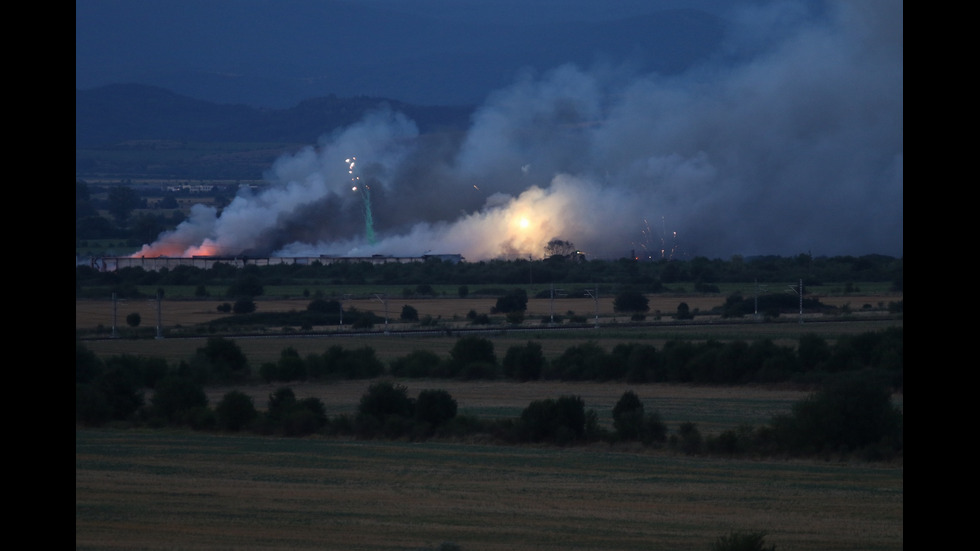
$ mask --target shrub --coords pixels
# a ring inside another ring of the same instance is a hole
[[[638,291],[625,291],[616,295],[614,299],[614,312],[628,312],[639,313],[649,311],[649,305],[647,297]]]
[[[685,422],[680,425],[678,433],[672,437],[671,441],[674,446],[682,452],[688,455],[694,455],[700,453],[702,446],[702,437],[695,423],[691,422]]]
[[[235,390],[225,394],[222,399],[215,408],[217,426],[228,431],[238,431],[246,427],[257,417],[258,413],[254,405],[252,398],[240,391]]]
[[[328,300],[321,298],[316,298],[307,304],[307,311],[323,314],[338,314],[341,308],[341,306],[339,302],[335,300]]]
[[[297,402],[295,394],[291,388],[287,387],[281,387],[268,397],[267,414],[269,419],[275,423],[281,422]]]
[[[550,399],[532,401],[522,412],[520,420],[522,424],[526,439],[535,442],[551,440],[559,444],[564,444],[583,437],[586,430],[587,415],[584,406],[584,401],[578,396],[562,396],[556,400]]]
[[[674,315],[675,319],[680,320],[684,320],[693,319],[694,315],[690,311],[689,305],[685,301],[678,304],[675,316]]]
[[[433,427],[437,427],[447,422],[457,415],[457,403],[447,391],[443,390],[422,390],[417,397],[415,404],[415,416],[416,420],[432,425]]]
[[[546,362],[540,343],[528,341],[525,345],[516,345],[509,348],[502,362],[504,376],[523,382],[540,379]]]
[[[376,419],[382,421],[391,416],[406,417],[412,417],[414,412],[414,404],[407,394],[407,388],[402,385],[397,385],[388,381],[379,381],[370,386],[359,402],[358,411],[359,415]]]
[[[591,340],[578,345],[574,345],[568,348],[558,357],[551,362],[549,377],[565,380],[607,380],[609,376],[609,356],[604,349],[596,342]]]
[[[103,366],[103,362],[98,356],[82,343],[76,341],[76,383],[87,383],[96,379],[102,374]]]
[[[640,439],[644,445],[654,445],[661,444],[667,440],[667,426],[662,420],[659,413],[655,411],[647,414],[644,420],[640,435]]]
[[[788,453],[804,455],[827,453],[872,453],[876,455],[895,455],[903,450],[903,416],[901,411],[892,404],[890,390],[867,374],[838,377],[821,390],[794,405],[791,414],[774,417],[773,427],[778,446]]]
[[[407,304],[402,307],[400,318],[403,321],[419,321],[419,315],[417,309]]]
[[[764,539],[767,534],[764,532],[750,532],[746,533],[733,531],[729,535],[719,537],[712,546],[712,551],[775,551],[776,545],[765,546]]]
[[[385,366],[383,362],[377,358],[376,353],[373,347],[367,346],[352,350],[345,350],[341,345],[332,345],[321,358],[311,358],[309,362],[310,366],[310,376],[317,379],[333,378],[352,379],[363,379],[376,377],[384,373]]]
[[[174,424],[187,424],[191,417],[190,412],[195,408],[202,408],[207,406],[207,397],[201,385],[187,377],[170,376],[159,383],[151,399],[151,413],[164,419]]]
[[[233,380],[240,380],[246,377],[249,371],[247,358],[235,341],[220,337],[209,337],[205,346],[196,350],[195,357],[207,371],[213,380],[221,382]]]
[[[232,297],[253,297],[262,295],[264,291],[261,281],[257,275],[251,274],[241,274],[234,281],[227,291],[227,296]]]
[[[243,297],[236,300],[232,308],[232,312],[237,315],[253,313],[256,309],[255,302],[250,298]]]
[[[527,292],[523,289],[515,289],[507,292],[504,296],[497,298],[495,307],[495,311],[505,314],[518,311],[522,312],[526,310],[528,298]]]
[[[414,378],[423,378],[433,376],[442,361],[436,353],[428,350],[415,350],[404,356],[393,360],[390,365],[390,369],[391,375],[395,377]]]
[[[454,376],[462,372],[465,368],[471,364],[487,364],[496,367],[497,361],[494,351],[494,346],[492,340],[477,336],[465,336],[459,338],[450,351],[450,355],[451,371],[450,376]]]
[[[638,396],[632,391],[627,391],[620,398],[613,409],[613,423],[617,436],[623,440],[634,440],[639,437],[643,427],[644,407]]]
[[[126,315],[126,321],[128,326],[135,328],[139,326],[141,322],[141,317],[138,312],[134,312]]]
[[[352,325],[356,329],[368,329],[373,328],[375,322],[373,314],[369,312],[365,312],[364,314],[358,315]]]
[[[303,436],[315,433],[325,426],[328,421],[324,404],[318,398],[310,397],[294,402],[284,413],[280,422],[280,430],[284,436]]]

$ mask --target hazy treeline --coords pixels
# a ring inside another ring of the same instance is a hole
[[[892,291],[903,291],[903,259],[879,255],[831,257],[813,257],[807,253],[794,257],[771,256],[747,258],[736,256],[728,260],[706,258],[643,260],[628,258],[613,260],[579,260],[574,257],[558,256],[540,260],[501,260],[453,263],[434,258],[422,262],[377,264],[366,262],[313,263],[309,265],[285,264],[270,266],[247,265],[243,268],[221,263],[208,270],[187,266],[151,271],[136,267],[110,272],[101,272],[89,266],[76,266],[76,296],[106,296],[107,291],[126,295],[136,292],[136,286],[158,285],[242,286],[247,282],[260,293],[263,286],[280,285],[457,285],[460,293],[477,290],[476,286],[544,284],[569,285],[564,291],[570,295],[583,294],[585,289],[575,289],[575,285],[615,286],[619,290],[630,288],[649,293],[665,291],[670,285],[692,284],[696,292],[718,292],[717,284],[742,283],[795,282],[802,279],[805,286],[838,285],[845,287],[856,282],[887,282]]]

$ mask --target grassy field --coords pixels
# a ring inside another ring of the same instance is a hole
[[[335,440],[318,437],[294,439],[164,431],[76,429],[76,549],[204,550],[323,549],[366,550],[432,550],[449,541],[462,550],[631,550],[636,549],[705,550],[729,531],[767,531],[766,543],[783,550],[891,551],[903,548],[903,464],[884,465],[815,461],[755,461],[681,456],[662,450],[594,446],[577,448],[495,446],[476,437],[467,443],[417,443]],[[799,390],[752,387],[702,387],[652,384],[418,380],[398,380],[413,398],[423,389],[445,389],[457,400],[460,413],[492,418],[515,418],[531,401],[575,394],[610,427],[612,407],[626,390],[636,391],[647,411],[657,411],[673,434],[681,422],[694,422],[705,436],[744,424],[763,425],[807,395]],[[500,358],[510,345],[538,341],[549,359],[588,339],[610,349],[618,342],[647,342],[659,347],[670,338],[695,341],[767,338],[793,345],[804,332],[833,338],[902,325],[902,319],[809,323],[775,323],[625,328],[607,300],[599,300],[601,328],[551,332],[533,328],[486,332]],[[385,362],[422,348],[446,357],[457,336],[341,333],[299,337],[274,327],[264,337],[234,338],[254,368],[292,346],[302,355],[324,352],[335,343],[349,349],[370,345]],[[190,358],[205,338],[120,339],[86,340],[85,345],[102,357],[125,354],[164,358],[173,363]],[[372,381],[288,384],[298,398],[319,397],[330,416],[353,412]],[[463,319],[469,309],[487,313],[496,299],[390,299],[388,309],[396,316],[405,302],[424,315]],[[165,300],[161,317],[165,326],[202,323],[219,316],[215,301]],[[76,301],[76,328],[112,323],[110,301]],[[261,410],[279,384],[254,384],[206,389],[212,407],[231,389],[246,391]],[[678,300],[707,311],[724,298],[663,296],[651,300],[651,310],[675,311]],[[145,326],[156,323],[156,301],[130,301],[119,307],[118,319],[139,308]],[[592,315],[593,301],[567,299],[554,312]],[[823,297],[821,302],[847,301],[856,309],[898,297]],[[259,300],[259,309],[301,310],[308,300]],[[531,299],[528,318],[549,314],[551,302]],[[381,313],[379,301],[363,300],[355,307]],[[903,395],[894,398],[903,409]]]
[[[270,438],[175,432],[76,430],[76,550],[266,550],[270,549],[423,550],[451,541],[462,550],[707,550],[718,537],[733,531],[766,531],[766,542],[786,551],[851,551],[897,550],[903,548],[903,470],[901,466],[821,462],[721,460],[656,452],[612,451],[605,447],[569,449],[450,444]]]
[[[661,325],[635,329],[625,327],[630,317],[614,311],[612,297],[589,299],[530,299],[524,323],[519,326],[507,326],[499,315],[486,334],[495,341],[497,354],[503,355],[509,346],[535,340],[540,341],[548,358],[556,356],[572,345],[594,339],[609,349],[619,342],[648,342],[658,346],[670,339],[697,340],[715,339],[724,340],[769,338],[780,344],[794,344],[802,333],[817,333],[832,341],[840,335],[876,330],[902,324],[902,319],[874,319],[879,304],[902,299],[901,295],[830,295],[821,298],[822,303],[833,306],[851,305],[855,313],[850,322],[798,324],[796,316],[782,316],[783,323],[744,324],[739,326],[703,325]],[[397,335],[398,330],[420,328],[418,323],[401,323],[399,318],[403,305],[412,305],[421,317],[429,316],[440,321],[436,327],[441,331],[473,327],[467,318],[468,312],[489,313],[496,302],[496,298],[406,298],[345,300],[344,307],[373,312],[383,317],[387,314],[391,335],[382,335],[383,325],[375,326],[376,335],[353,335],[351,325],[313,328],[320,334],[313,337],[298,336],[296,327],[267,327],[261,338],[237,338],[237,342],[254,365],[277,360],[282,349],[293,346],[301,355],[321,353],[335,343],[351,349],[370,345],[385,362],[416,349],[428,349],[445,356],[457,337],[434,335]],[[165,331],[201,325],[227,315],[216,310],[223,299],[157,301],[146,299],[113,302],[108,300],[76,300],[76,332],[94,332],[98,327],[107,336],[114,324],[121,339],[85,342],[99,355],[132,354],[164,357],[171,361],[186,359],[202,344],[200,339],[131,339],[134,332],[124,321],[129,313],[139,313],[143,330],[160,325]],[[681,302],[687,303],[692,312],[708,312],[724,303],[725,298],[717,295],[650,295],[648,321],[654,321],[659,311],[666,322]],[[256,299],[257,311],[269,312],[305,311],[310,299]],[[544,331],[552,315],[563,325],[568,325],[568,312],[583,316],[590,327],[598,314],[600,329],[557,332]],[[698,315],[697,321],[721,322],[718,316]],[[806,321],[823,321],[821,314],[806,314]],[[873,311],[864,312],[862,305],[870,305]]]

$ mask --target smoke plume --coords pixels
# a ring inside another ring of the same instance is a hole
[[[591,257],[614,258],[635,253],[660,258],[664,242],[686,255],[726,258],[736,254],[903,255],[903,9],[901,1],[834,2],[817,14],[798,2],[764,3],[740,15],[719,58],[676,77],[630,73],[626,67],[565,65],[544,72],[526,71],[511,87],[492,93],[473,116],[471,126],[460,134],[420,135],[416,125],[400,113],[382,109],[357,124],[321,138],[320,143],[279,159],[267,173],[268,186],[256,193],[241,192],[223,211],[197,205],[188,219],[137,255],[411,256],[429,253],[459,253],[469,260],[542,256],[551,238],[569,241]],[[369,186],[377,242],[367,240],[361,195],[352,191],[345,159],[356,155],[360,182]]]

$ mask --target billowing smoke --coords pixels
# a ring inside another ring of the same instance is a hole
[[[814,14],[797,2],[764,3],[741,15],[720,58],[679,76],[636,75],[623,68],[562,66],[540,74],[528,71],[512,87],[491,94],[462,134],[420,135],[415,124],[399,113],[381,110],[357,124],[321,139],[319,144],[279,159],[266,175],[269,185],[257,194],[240,193],[222,212],[198,205],[186,222],[137,254],[149,256],[231,255],[310,256],[420,255],[426,253],[460,253],[469,260],[509,257],[542,257],[549,239],[568,240],[591,257],[614,258],[631,253],[658,255],[664,235],[684,254],[723,258],[736,254],[903,254],[903,9],[901,1],[870,0],[830,4],[827,10]],[[366,239],[361,196],[352,191],[345,159],[356,155],[361,183],[370,186],[376,242]]]

